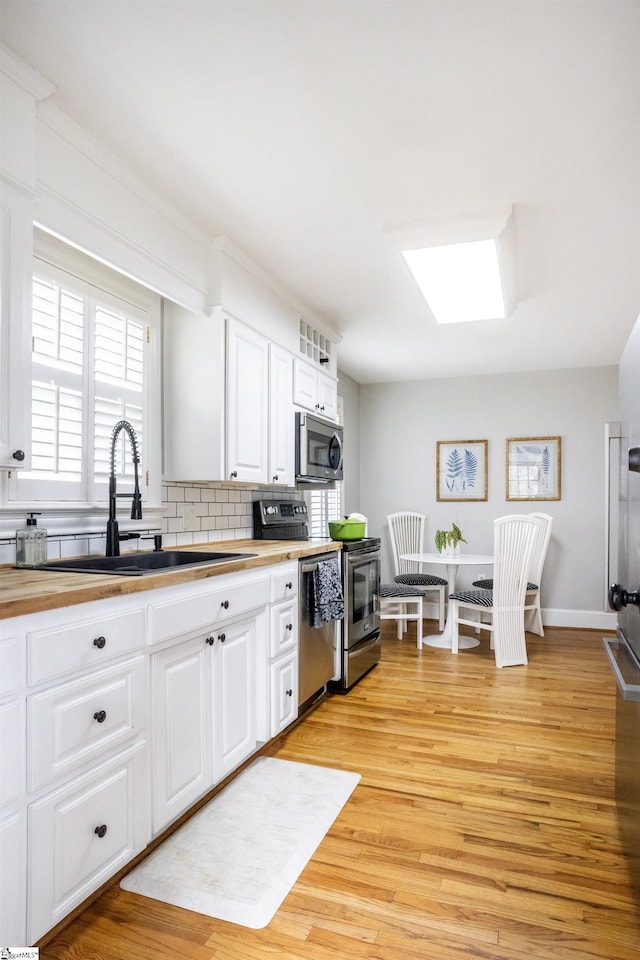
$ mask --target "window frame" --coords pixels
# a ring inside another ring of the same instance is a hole
[[[111,267],[54,236],[36,227],[34,231],[34,247],[33,256],[34,274],[39,261],[70,276],[72,285],[93,288],[108,301],[113,297],[130,305],[134,311],[145,314],[145,375],[142,394],[144,451],[141,465],[140,482],[144,508],[157,512],[161,506],[161,331],[162,299],[160,295]],[[95,482],[93,450],[85,452],[90,469],[89,476],[85,478],[86,498],[81,499],[37,499],[37,480],[21,481],[24,492],[17,485],[13,470],[3,476],[0,489],[2,515],[21,515],[35,507],[45,516],[78,516],[77,530],[93,525],[90,518],[106,515],[108,508],[108,482]],[[93,391],[88,397],[86,388],[88,373],[85,369],[83,380],[83,405],[85,413],[93,418],[93,410],[88,408],[88,403],[93,401]],[[148,523],[136,524],[141,529],[157,525],[157,516]],[[30,366],[28,374],[32,383],[34,379]],[[126,483],[118,488],[126,491]]]

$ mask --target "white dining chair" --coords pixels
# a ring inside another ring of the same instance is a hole
[[[416,638],[418,650],[422,648],[423,638],[423,603],[426,595],[419,588],[393,582],[393,584],[379,584],[379,612],[381,621],[392,620],[397,623],[397,638],[401,640],[410,622],[416,622]]]
[[[540,636],[545,636],[542,621],[540,601],[542,575],[551,533],[553,519],[548,513],[534,512],[527,515],[540,520],[531,555],[525,603],[525,623],[528,630]],[[493,578],[484,578],[473,582],[474,588],[493,589]]]
[[[497,667],[528,663],[524,624],[525,606],[530,560],[536,537],[542,522],[538,517],[522,515],[511,515],[494,520],[494,567],[493,590],[479,588],[452,593],[449,598],[449,616],[453,631],[452,644],[452,654],[458,654],[460,624],[489,632]],[[472,612],[490,615],[490,619],[467,619]]]
[[[422,513],[407,511],[402,511],[387,515],[387,520],[393,557],[394,579],[396,583],[415,587],[424,592],[437,595],[437,602],[439,629],[443,631],[445,621],[447,581],[439,576],[424,573],[420,563],[400,559],[403,554],[424,552],[424,536],[426,516]]]

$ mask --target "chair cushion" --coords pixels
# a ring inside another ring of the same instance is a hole
[[[408,586],[396,583],[391,584],[380,584],[378,594],[380,598],[407,597],[425,597],[424,591]]]
[[[493,590],[493,578],[485,578],[473,582],[472,586],[483,588],[489,590]],[[533,583],[529,582],[527,585],[527,591],[539,590],[539,586]]]
[[[447,586],[447,581],[437,576],[422,574],[401,574],[394,578],[396,583],[418,586]]]
[[[478,589],[474,590],[460,591],[450,595],[450,600],[458,600],[463,602],[485,607],[493,607],[493,594],[492,590]]]

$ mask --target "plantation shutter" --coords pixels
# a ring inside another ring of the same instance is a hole
[[[337,484],[335,488],[329,489],[320,489],[308,491],[307,498],[309,513],[309,535],[313,538],[325,538],[329,537],[327,522],[341,518],[341,507],[342,491],[341,484]]]
[[[137,433],[140,453],[144,444],[145,404],[145,350],[149,319],[146,311],[45,261],[35,259],[32,304],[32,462],[30,470],[14,472],[9,487],[10,501],[106,501],[111,433],[117,420],[128,419]],[[122,432],[115,452],[120,491],[130,489],[133,475],[130,451],[124,448],[125,436]]]

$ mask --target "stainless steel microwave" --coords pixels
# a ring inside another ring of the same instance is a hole
[[[343,427],[333,422],[307,413],[296,413],[296,462],[295,469],[297,482],[325,482],[343,479]]]

